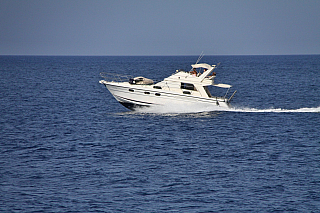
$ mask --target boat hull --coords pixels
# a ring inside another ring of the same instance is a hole
[[[119,83],[117,82],[107,82],[103,82],[103,83],[118,102],[127,108],[131,110],[136,110],[137,108],[155,106],[167,106],[178,105],[184,106],[190,104],[190,105],[194,104],[199,107],[210,107],[214,106],[219,107],[224,107],[228,108],[230,106],[226,98],[220,97],[215,97],[209,98],[194,96],[190,94],[186,94],[174,92],[171,92],[167,90],[160,89],[156,89],[151,85],[132,85],[128,83],[124,82]]]

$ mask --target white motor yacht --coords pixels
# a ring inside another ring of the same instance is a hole
[[[230,102],[236,92],[235,90],[230,97],[227,97],[231,85],[225,84],[215,84],[214,80],[217,74],[213,71],[218,65],[211,65],[204,63],[190,65],[194,68],[189,72],[178,70],[175,73],[161,81],[156,83],[153,80],[142,77],[137,77],[133,78],[129,76],[125,76],[116,74],[100,73],[100,75],[106,80],[100,80],[99,83],[104,84],[118,102],[129,109],[134,110],[138,107],[144,107],[161,105],[169,107],[173,105],[178,105],[195,104],[200,107],[210,107],[214,106],[221,107],[230,107]],[[221,95],[215,94],[214,95],[210,87],[214,87],[223,88],[227,91]]]

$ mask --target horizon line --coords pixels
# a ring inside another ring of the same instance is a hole
[[[191,55],[185,55],[181,54],[181,55],[176,54],[170,55],[172,54],[166,55],[161,54],[159,55],[138,55],[140,54],[134,55],[65,55],[61,54],[61,55],[50,54],[46,55],[42,54],[41,55],[37,54],[7,54],[1,55],[0,53],[0,56],[33,56],[56,57],[155,57],[182,56],[200,56],[198,55],[189,54]],[[222,55],[217,54],[213,54],[203,55],[206,56],[303,56],[320,55],[320,53],[318,54],[220,54]]]

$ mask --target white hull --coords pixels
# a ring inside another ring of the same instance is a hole
[[[128,83],[124,82],[120,83],[114,82],[103,82],[107,88],[117,101],[126,107],[133,110],[137,107],[144,107],[161,105],[170,107],[171,104],[180,105],[191,104],[195,104],[200,107],[209,107],[213,106],[224,107],[229,107],[228,101],[224,98],[214,97],[210,98],[193,96],[189,94],[177,93],[159,89],[154,89],[152,85],[137,85],[133,86]]]

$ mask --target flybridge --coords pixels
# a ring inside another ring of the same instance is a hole
[[[216,78],[216,73],[212,73],[212,72],[216,67],[216,65],[211,65],[204,63],[200,63],[202,64],[195,64],[191,65],[193,69],[201,69],[195,74],[193,74],[189,72],[181,71],[177,71],[177,73],[169,77],[164,79],[164,81],[179,81],[184,80],[189,82],[201,84],[203,86],[207,85],[212,85],[217,87],[226,88],[230,88],[233,86],[226,84],[215,84],[214,81],[215,76]],[[203,71],[203,73],[200,72]]]

